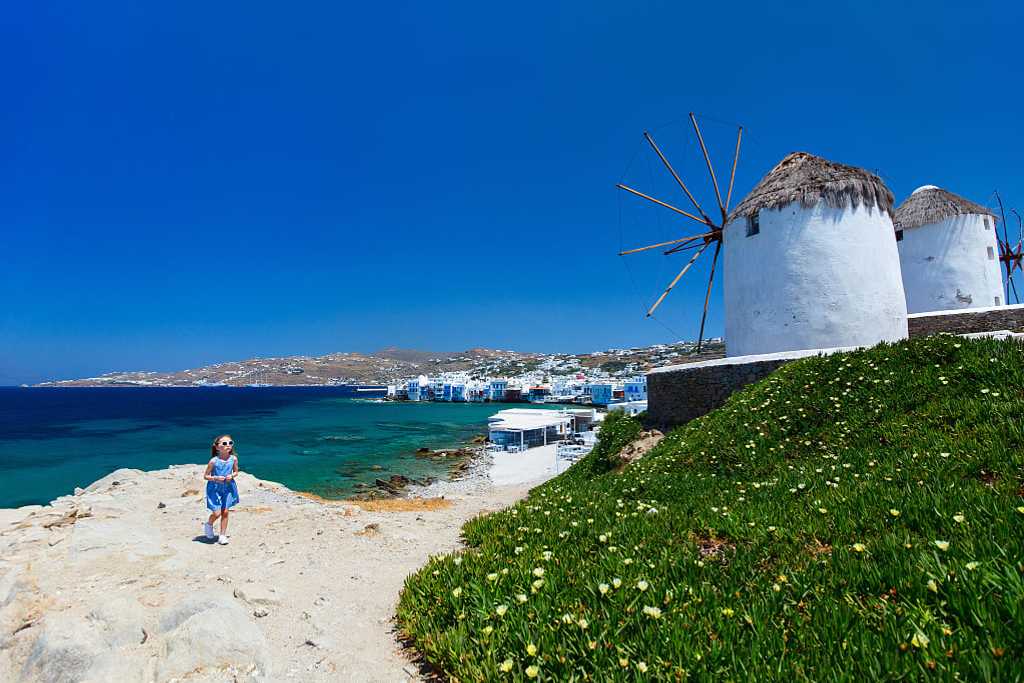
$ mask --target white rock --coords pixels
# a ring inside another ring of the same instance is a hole
[[[182,676],[194,671],[233,667],[249,673],[250,680],[263,680],[268,672],[267,643],[262,632],[251,620],[243,609],[229,598],[217,595],[201,595],[169,611],[161,621],[161,627],[176,624],[166,634],[166,640],[158,664],[158,680]]]
[[[94,482],[84,489],[86,493],[98,492],[113,486],[124,485],[128,483],[137,483],[139,477],[145,474],[140,469],[121,468]]]
[[[280,598],[274,589],[257,584],[250,584],[243,587],[234,588],[234,596],[240,600],[251,605],[281,605]]]

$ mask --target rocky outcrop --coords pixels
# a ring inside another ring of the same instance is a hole
[[[239,479],[241,504],[231,516],[231,542],[225,546],[210,543],[203,534],[202,464],[151,472],[120,470],[51,504],[0,511],[0,681],[25,683],[140,682],[220,683],[224,681],[404,681],[416,678],[414,667],[402,658],[390,627],[395,601],[406,576],[434,554],[458,548],[461,523],[499,501],[481,496],[472,505],[412,506],[391,511],[367,510],[346,503],[317,501],[243,473]],[[394,477],[382,480],[403,491],[416,481]]]
[[[635,440],[624,447],[617,456],[620,464],[624,466],[642,458],[649,451],[661,442],[664,437],[663,433],[655,429],[641,432]]]

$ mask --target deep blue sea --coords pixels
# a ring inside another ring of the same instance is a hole
[[[326,387],[212,388],[26,388],[0,387],[0,508],[43,503],[87,485],[117,468],[160,469],[172,464],[208,462],[211,442],[220,433],[230,433],[234,438],[241,468],[260,478],[281,482],[294,489],[336,498],[352,494],[354,484],[397,473],[413,476],[446,475],[447,467],[414,456],[417,447],[450,448],[486,431],[486,418],[503,406],[491,404],[416,403],[375,402],[341,397],[339,390]],[[373,464],[383,466],[383,471],[372,471]]]

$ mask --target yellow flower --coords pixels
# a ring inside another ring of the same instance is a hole
[[[602,595],[606,594],[609,590],[609,585],[605,583],[600,583],[598,586],[599,591]]]
[[[539,567],[535,567],[532,572],[534,576],[539,578],[544,576],[544,569]]]
[[[564,614],[563,614],[561,618],[563,622],[563,623],[568,624],[573,623],[573,618],[571,614],[566,613]]]
[[[648,582],[644,581],[645,580],[640,580],[636,585],[637,588],[642,592],[643,592],[647,590],[649,586]]]
[[[645,672],[649,669],[645,662],[641,661],[637,663],[637,669],[641,672]]]
[[[660,618],[662,614],[661,610],[657,607],[649,606],[644,606],[642,612],[648,616],[654,619]]]
[[[457,597],[456,598],[460,596],[462,592],[462,587],[458,587],[454,589],[453,588],[452,593],[453,597]]]
[[[499,605],[496,609],[496,614],[499,616],[504,616],[504,615],[507,611],[508,607],[506,605],[502,604],[503,605]]]
[[[861,553],[865,552],[866,548],[866,546],[862,543],[854,543],[852,547],[855,552]]]
[[[535,656],[537,653],[537,648],[534,643],[529,643],[526,648],[526,651],[529,656]]]
[[[487,580],[493,582],[497,580],[498,578],[498,574],[496,573],[489,573],[487,576]]]
[[[953,516],[953,520],[958,523],[963,523],[966,519],[964,515],[962,514],[958,514]]]
[[[926,585],[929,590],[934,593],[938,593],[938,587],[936,583],[933,579],[929,579]]]
[[[617,578],[613,578],[612,583],[612,584],[614,588],[619,588],[621,585],[621,579]]]
[[[620,666],[624,668],[628,668],[629,662],[628,658],[619,658],[619,662]]]
[[[456,557],[453,559],[453,563],[456,565],[460,565],[462,562],[462,558],[460,557]]]
[[[493,627],[489,625],[483,629],[484,636],[485,635],[490,635],[493,631]]]
[[[899,517],[901,513],[899,510],[895,509],[890,509],[889,512],[890,515],[895,518],[895,517]]]
[[[967,569],[972,571],[977,569],[977,568],[980,564],[979,562],[974,561],[970,562],[969,562],[965,565]]]
[[[914,647],[919,648],[926,648],[930,642],[928,637],[924,634],[919,631],[912,637],[911,643]]]
[[[506,673],[512,670],[514,664],[512,659],[508,658],[501,663],[499,667],[501,671]]]
[[[936,547],[943,551],[947,551],[950,545],[948,541],[936,540],[935,539],[934,543]]]
[[[778,592],[781,590],[781,586],[777,583],[774,583],[772,587],[773,592]]]
[[[578,626],[582,629],[587,629],[589,625],[589,622],[584,618],[582,618],[578,620]]]
[[[535,591],[539,590],[544,584],[544,580],[542,579],[538,579],[532,582],[532,590]]]
[[[539,673],[539,668],[535,665],[531,665],[526,668],[525,672],[528,678],[536,678]]]
[[[522,603],[526,602],[528,598],[526,594],[517,594],[516,598],[518,602]]]
[[[730,608],[723,608],[721,611],[722,615],[728,618],[731,618],[734,614],[734,610]]]
[[[1024,506],[1018,506],[1016,509],[1017,512],[1023,514],[1024,514]]]

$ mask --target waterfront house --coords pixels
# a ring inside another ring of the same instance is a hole
[[[488,435],[491,442],[505,449],[511,447],[517,450],[541,446],[564,440],[571,432],[574,419],[572,415],[564,411],[532,409],[505,409],[488,418]]]
[[[505,395],[508,385],[507,380],[501,379],[496,380],[492,380],[490,384],[490,400],[495,401],[505,401]]]
[[[551,393],[550,387],[540,385],[538,386],[531,386],[528,391],[527,400],[532,403],[544,403],[546,399]]]
[[[647,410],[648,404],[647,400],[636,400],[632,401],[626,401],[615,403],[608,405],[608,412],[619,411],[626,413],[627,415],[634,416]]]
[[[623,398],[625,402],[640,401],[647,401],[647,391],[646,376],[637,376],[624,383],[624,394]]]
[[[451,384],[451,396],[450,400],[454,402],[465,402],[468,400],[467,395],[467,385],[460,383]]]
[[[613,385],[609,383],[594,383],[589,385],[590,402],[594,405],[603,406],[609,405],[613,400]]]
[[[411,401],[416,401],[425,400],[425,398],[421,392],[421,386],[419,380],[410,380],[406,386],[407,398]]]

